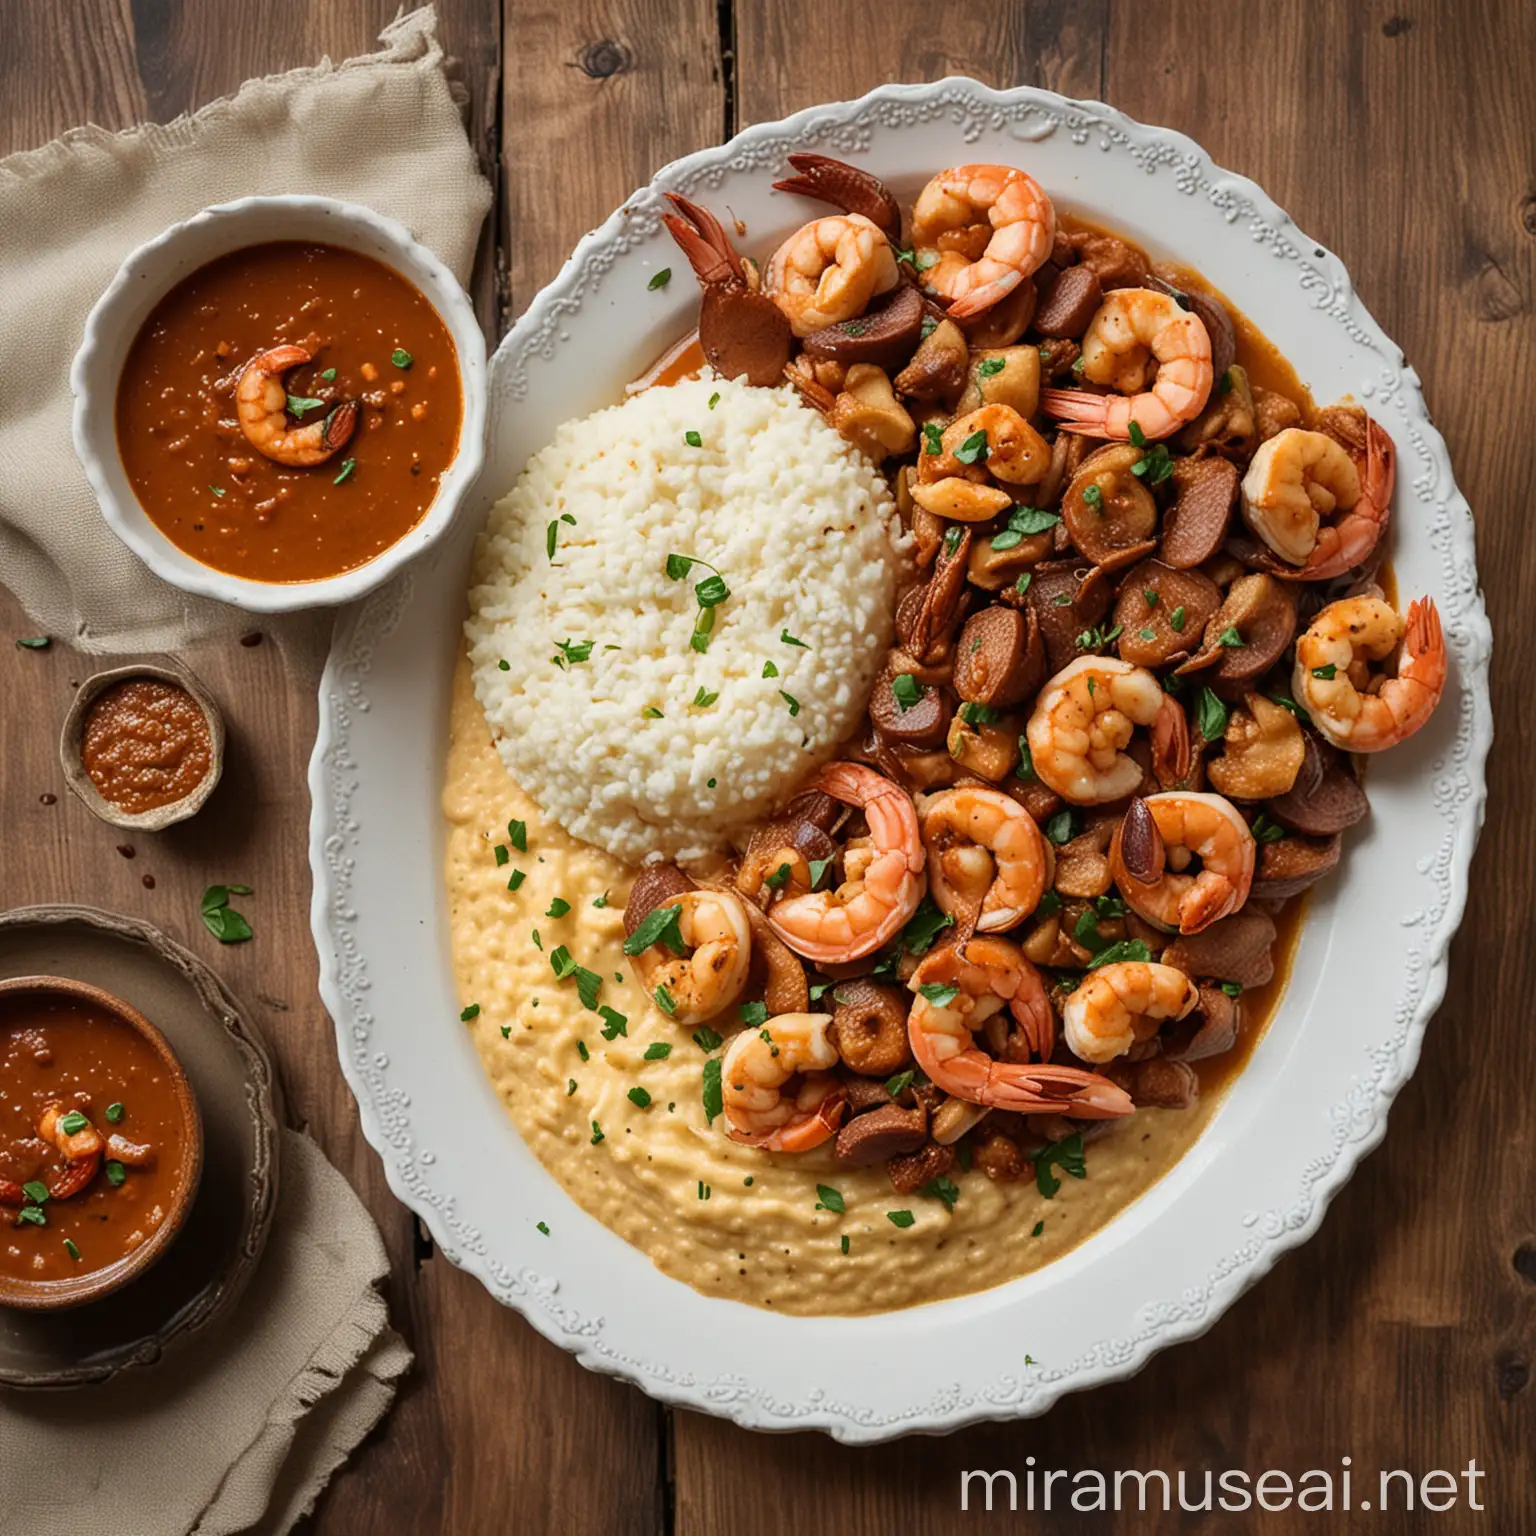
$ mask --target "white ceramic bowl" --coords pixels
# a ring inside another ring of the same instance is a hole
[[[363,596],[429,547],[446,531],[480,469],[484,453],[486,410],[486,354],[483,334],[467,296],[450,270],[402,225],[361,206],[320,197],[272,196],[248,198],[206,209],[130,253],[91,312],[71,370],[74,446],[108,525],[157,575],[179,588],[254,612],[282,612],[344,603]],[[126,475],[116,441],[115,402],[121,367],[139,329],[158,301],[183,278],[212,260],[244,247],[283,239],[329,243],[371,257],[400,274],[428,299],[447,327],[457,351],[463,411],[458,449],[426,514],[406,535],[360,567],[323,580],[285,584],[251,580],[213,569],[177,547],[148,518]]]

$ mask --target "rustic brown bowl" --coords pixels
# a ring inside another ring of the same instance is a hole
[[[67,786],[101,821],[129,830],[157,831],[193,816],[210,797],[221,776],[225,750],[225,731],[222,715],[212,695],[190,671],[178,663],[168,666],[144,663],[98,672],[81,683],[63,723],[60,744],[61,765]],[[148,678],[181,688],[189,693],[202,711],[210,733],[211,764],[208,772],[187,797],[143,813],[129,813],[109,802],[99,793],[83,766],[82,751],[86,717],[94,700],[113,684],[136,678]]]
[[[177,1057],[161,1032],[131,1006],[98,987],[71,979],[48,976],[22,976],[0,982],[0,1001],[21,996],[67,996],[93,1005],[145,1039],[164,1063],[183,1118],[183,1175],[166,1216],[148,1240],[111,1266],[62,1280],[29,1281],[0,1276],[0,1307],[45,1311],[61,1310],[101,1299],[117,1291],[150,1268],[169,1249],[192,1206],[200,1183],[203,1160],[203,1127],[196,1098]]]

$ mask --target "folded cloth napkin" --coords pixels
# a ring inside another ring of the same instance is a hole
[[[156,579],[106,527],[72,449],[69,371],[88,313],[129,251],[208,205],[256,194],[319,194],[359,202],[402,221],[465,282],[492,194],[465,134],[459,94],[446,73],[429,6],[400,18],[383,32],[379,53],[249,82],[235,94],[165,126],[147,125],[117,134],[86,126],[42,148],[0,159],[0,373],[0,582],[19,598],[36,628],[90,651],[171,650],[252,627],[238,610],[182,593]]]
[[[0,1393],[0,1536],[74,1536],[101,1530],[116,1536],[217,1536],[248,1531],[280,1536],[309,1511],[329,1478],[388,1408],[412,1353],[390,1328],[380,1288],[389,1267],[379,1234],[357,1196],[308,1137],[284,1131],[278,1203],[267,1247],[244,1295],[225,1316],[153,1368],[129,1370],[103,1385],[53,1393]]]

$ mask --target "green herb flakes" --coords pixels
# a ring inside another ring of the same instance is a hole
[[[681,932],[682,907],[675,903],[654,908],[641,921],[630,936],[624,941],[623,950],[626,955],[635,956],[657,943],[663,943],[676,954],[681,955],[686,951]]]
[[[919,1196],[941,1201],[948,1210],[952,1211],[959,1197],[960,1191],[958,1185],[948,1177],[940,1175],[922,1186],[916,1191]]]
[[[786,628],[781,628],[780,642],[793,647],[810,649],[809,644],[790,634]]]
[[[654,291],[666,288],[672,276],[670,267],[663,267],[653,274],[648,281],[647,286],[648,291]]]
[[[767,1023],[769,1015],[766,1004],[761,1001],[752,1001],[740,1005],[738,1010],[741,1021],[746,1027],[759,1027]]]
[[[1330,663],[1322,666],[1311,668],[1311,675],[1315,678],[1321,680],[1332,680],[1336,677],[1337,669],[1335,664]]]
[[[671,1042],[655,1042],[648,1046],[643,1055],[643,1059],[647,1061],[666,1060],[670,1055],[672,1048]]]
[[[479,1016],[482,1007],[477,1003],[466,1006],[461,1012],[460,1017],[461,1022],[469,1023]]]
[[[886,1214],[889,1221],[896,1227],[900,1229],[907,1229],[914,1225],[915,1217],[911,1210],[905,1210],[888,1211]]]
[[[1151,960],[1151,951],[1143,940],[1136,939],[1118,941],[1099,950],[1090,960],[1087,968],[1091,970],[1103,965],[1127,962],[1147,962]]]
[[[1224,738],[1230,715],[1229,706],[1208,687],[1202,687],[1197,704],[1197,725],[1203,739],[1213,743]]]
[[[125,1106],[118,1100],[108,1105],[104,1113],[108,1123],[115,1124],[121,1123],[125,1117]]]
[[[78,1262],[81,1256],[79,1248],[72,1239],[66,1237],[63,1242],[66,1251],[72,1259]]]
[[[787,692],[781,689],[779,692],[781,698],[785,700],[791,717],[797,716],[800,711],[801,706],[798,700]]]
[[[892,694],[900,709],[904,713],[918,703],[927,690],[922,686],[911,673],[901,673],[894,677],[890,685]]]
[[[924,452],[929,455],[936,456],[943,452],[942,437],[942,430],[936,423],[931,422],[923,424]]]
[[[925,999],[936,1007],[945,1007],[959,997],[960,987],[952,984],[931,983],[919,985],[918,991]]]
[[[17,638],[16,645],[20,648],[36,651],[47,650],[51,645],[51,637],[45,635]]]
[[[657,1005],[662,1011],[670,1016],[676,1013],[677,1005],[675,1000],[665,985],[658,985],[654,990],[653,996]]]
[[[514,892],[519,889],[526,877],[525,872],[520,869],[514,869],[507,882],[507,889]]]
[[[1053,1169],[1059,1168],[1070,1177],[1081,1179],[1087,1176],[1082,1134],[1075,1133],[1061,1141],[1049,1144],[1033,1155],[1038,1191],[1046,1198],[1053,1198],[1060,1189],[1060,1179],[1055,1176]]]
[[[402,348],[396,347],[391,353],[391,363],[399,369],[408,369],[412,366],[413,358],[409,352]]]
[[[115,1187],[121,1186],[126,1181],[126,1167],[118,1160],[108,1160],[103,1167],[110,1186]]]
[[[836,1214],[843,1214],[845,1210],[845,1198],[837,1188],[821,1184],[816,1185],[817,1201],[815,1209],[823,1209]]]
[[[723,1043],[723,1037],[706,1025],[695,1031],[691,1037],[692,1041],[699,1049],[707,1054],[719,1048]]]
[[[333,478],[333,485],[341,485],[351,478],[356,468],[356,458],[347,458],[341,463],[340,472]]]
[[[707,1121],[712,1124],[713,1120],[723,1112],[722,1058],[712,1056],[705,1062],[702,1075],[701,1098]]]
[[[628,1089],[627,1098],[637,1107],[643,1109],[648,1108],[652,1101],[650,1093],[643,1087],[637,1085]]]
[[[591,1130],[590,1145],[597,1145],[605,1139],[604,1134],[597,1119],[591,1120]]]

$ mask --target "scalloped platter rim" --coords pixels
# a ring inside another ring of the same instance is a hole
[[[1485,797],[1484,762],[1493,732],[1486,676],[1492,640],[1477,582],[1471,518],[1413,372],[1358,299],[1342,262],[1303,234],[1254,182],[1220,169],[1186,136],[1134,122],[1104,104],[950,78],[930,85],[882,87],[856,102],[818,106],[670,164],[580,244],[494,354],[487,465],[454,530],[434,553],[340,618],[321,686],[319,735],[311,765],[312,925],[342,1066],[395,1194],[423,1219],[443,1253],[589,1368],[628,1379],[656,1398],[766,1429],[819,1428],[852,1443],[1045,1412],[1063,1393],[1126,1377],[1166,1345],[1200,1335],[1285,1252],[1314,1233],[1329,1201],[1384,1133],[1391,1100],[1415,1067],[1425,1027],[1445,992],[1448,944],[1460,920]],[[1354,834],[1341,874],[1315,893],[1289,989],[1272,1026],[1199,1143],[1160,1183],[1070,1254],[1020,1281],[918,1310],[854,1318],[790,1318],[694,1293],[576,1207],[516,1136],[456,1019],[443,896],[440,797],[449,683],[471,545],[484,513],[561,420],[601,406],[689,325],[696,291],[686,279],[649,291],[648,277],[677,258],[658,222],[662,189],[688,191],[744,218],[754,253],[807,216],[806,205],[768,188],[792,148],[814,148],[865,164],[908,194],[940,166],[974,158],[1023,163],[1058,201],[1198,268],[1282,348],[1321,401],[1353,393],[1387,424],[1400,450],[1394,558],[1404,596],[1428,591],[1441,606],[1453,668],[1446,696],[1429,728],[1372,768],[1373,818]],[[1365,952],[1392,985],[1373,985],[1350,955]],[[424,754],[397,750],[425,736],[436,744]]]

